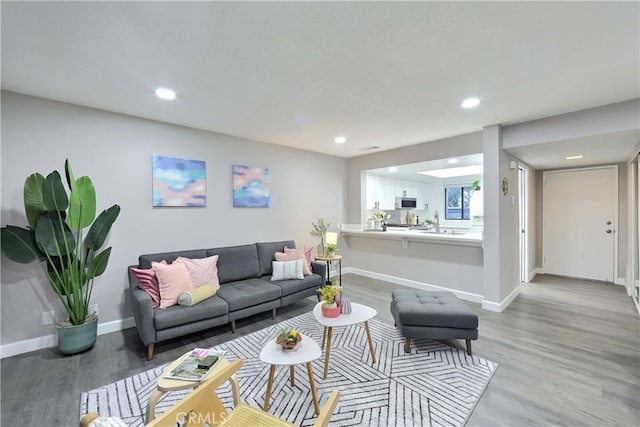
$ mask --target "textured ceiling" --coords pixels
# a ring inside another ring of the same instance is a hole
[[[477,131],[488,125],[520,122],[639,97],[640,14],[637,2],[147,2],[1,2],[2,45],[2,88],[7,90],[339,156],[350,157],[366,153],[362,148],[375,145],[382,150]],[[171,86],[179,95],[174,102],[159,101],[152,94],[157,86]],[[461,110],[458,104],[467,96],[478,96],[483,102],[476,110]],[[337,145],[332,142],[336,135],[346,135],[347,144]]]

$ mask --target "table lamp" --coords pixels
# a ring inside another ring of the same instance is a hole
[[[332,244],[336,245],[337,244],[338,234],[334,232],[326,232],[325,237],[325,241],[327,245]]]

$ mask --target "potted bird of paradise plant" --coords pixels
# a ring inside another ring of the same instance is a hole
[[[105,272],[111,252],[111,246],[100,252],[112,225],[120,213],[120,207],[116,204],[105,210],[96,217],[96,193],[91,179],[86,176],[75,179],[68,159],[65,163],[65,173],[69,194],[64,186],[59,171],[54,171],[45,177],[37,172],[26,178],[24,189],[24,202],[27,227],[8,225],[1,229],[1,250],[11,260],[23,264],[37,262],[42,269],[47,280],[68,314],[68,321],[56,325],[58,332],[58,349],[64,354],[73,354],[92,348],[97,338],[97,315],[89,312],[94,279]]]

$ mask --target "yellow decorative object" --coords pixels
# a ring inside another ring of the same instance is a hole
[[[191,306],[203,301],[208,298],[212,297],[216,293],[217,289],[211,284],[205,284],[193,289],[189,291],[182,292],[179,296],[178,300],[178,304],[182,306]]]
[[[502,181],[502,191],[505,196],[508,194],[509,187],[508,183],[508,180],[505,176]]]

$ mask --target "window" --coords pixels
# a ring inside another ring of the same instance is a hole
[[[471,185],[466,186],[449,186],[444,188],[445,192],[445,220],[470,220],[470,210],[469,210],[471,190]]]

